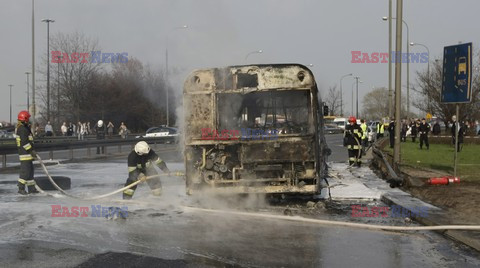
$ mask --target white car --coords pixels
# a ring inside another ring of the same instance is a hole
[[[172,127],[161,126],[159,127],[154,127],[150,128],[146,131],[145,135],[139,136],[137,136],[137,138],[146,137],[175,137],[179,135],[177,129]]]

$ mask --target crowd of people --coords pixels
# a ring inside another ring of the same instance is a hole
[[[360,124],[357,123],[357,118],[351,116],[348,120],[348,124],[345,128],[343,145],[348,148],[349,166],[355,165],[360,167],[362,162],[361,158],[365,153],[367,147],[376,140],[384,137],[387,131],[390,144],[390,148],[394,148],[396,122],[393,120],[375,123],[376,130],[370,129],[364,119],[360,119]],[[419,149],[430,149],[429,137],[430,133],[435,136],[442,135],[442,128],[440,124],[440,120],[428,123],[425,118],[420,119],[412,118],[402,120],[400,126],[400,138],[401,142],[405,142],[409,139],[416,144],[418,136],[419,145]],[[479,122],[469,123],[465,121],[457,123],[457,119],[454,115],[450,121],[444,125],[445,131],[451,137],[453,145],[458,144],[456,150],[460,153],[464,140],[464,136],[468,135],[480,135],[480,127]],[[458,137],[458,143],[456,141]]]
[[[57,134],[61,136],[74,136],[78,137],[78,140],[84,140],[85,137],[91,135],[96,135],[98,131],[97,123],[92,127],[90,122],[86,121],[87,122],[78,121],[76,125],[72,122],[63,122]],[[106,136],[110,138],[114,137],[118,133],[122,138],[127,139],[129,131],[124,122],[121,122],[118,132],[116,132],[115,125],[110,121],[105,127],[104,125]],[[54,131],[50,121],[48,121],[44,128],[45,136],[53,136],[56,134]]]

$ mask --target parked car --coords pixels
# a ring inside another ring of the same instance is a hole
[[[336,134],[343,133],[344,130],[336,125],[337,124],[326,124],[324,127],[324,133],[327,134]]]
[[[178,143],[178,139],[179,133],[177,128],[162,126],[158,127],[152,127],[147,130],[145,134],[140,136],[136,136],[136,138],[142,138],[163,137],[174,137],[174,139],[168,139],[170,140],[166,143],[169,143],[174,140],[176,144],[177,141]]]
[[[14,138],[14,134],[13,132],[9,132],[5,130],[0,130],[0,138],[7,139],[12,139]]]

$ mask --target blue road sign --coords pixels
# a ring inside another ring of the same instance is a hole
[[[472,66],[472,43],[462,44],[444,47],[443,71],[441,99],[442,103],[466,103],[471,101],[472,92],[471,88]]]

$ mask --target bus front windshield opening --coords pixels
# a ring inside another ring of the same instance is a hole
[[[264,131],[276,131],[279,135],[294,134],[310,134],[314,132],[312,121],[310,95],[308,91],[267,91],[265,92],[256,92],[245,94],[233,94],[231,93],[219,94],[218,100],[219,114],[219,129],[241,129],[239,128],[261,129]]]

